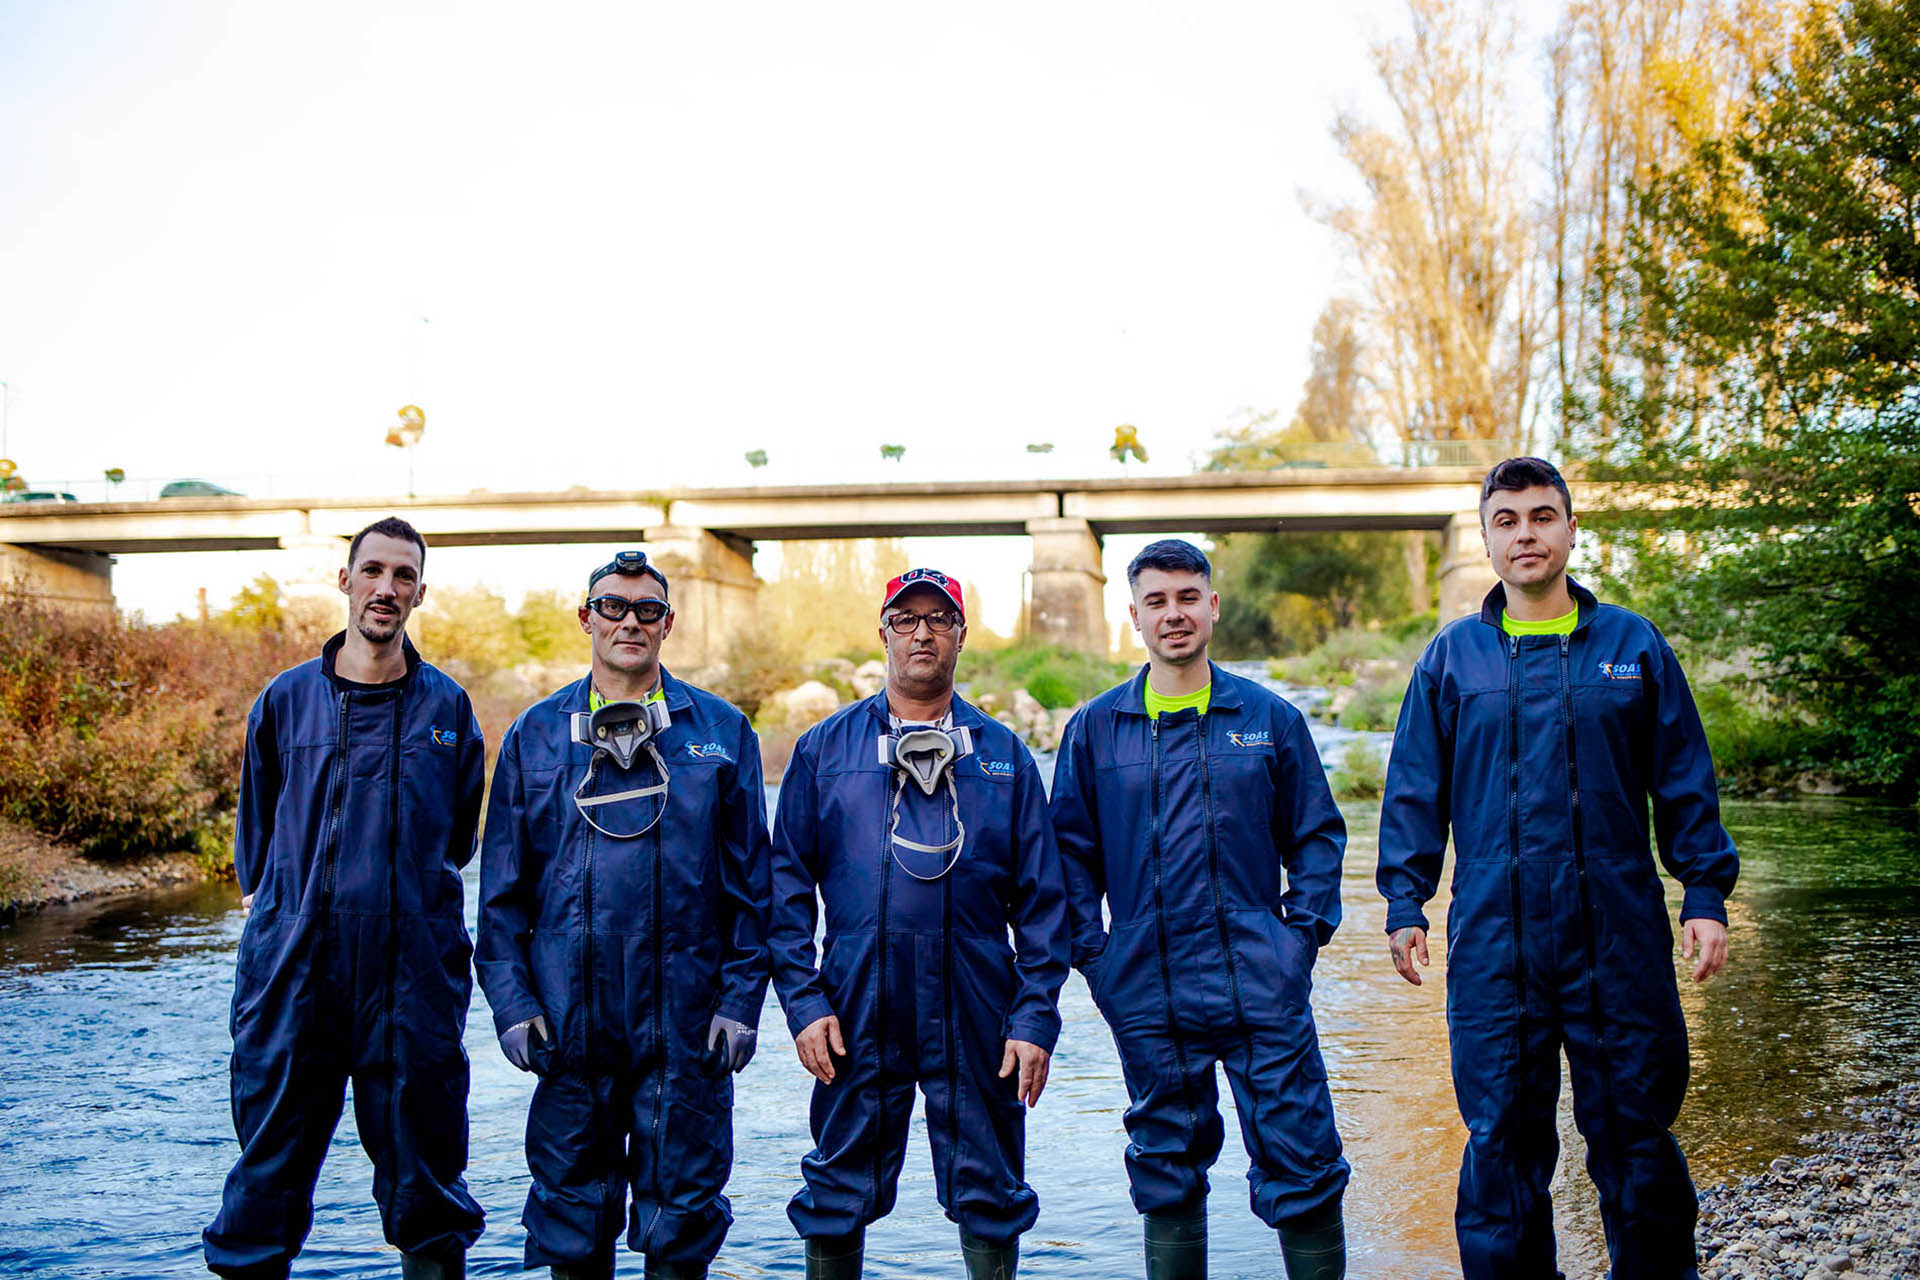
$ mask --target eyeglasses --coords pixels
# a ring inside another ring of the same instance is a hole
[[[618,623],[631,611],[640,623],[649,625],[658,622],[668,614],[670,607],[667,602],[654,598],[645,598],[634,600],[609,594],[590,598],[585,602],[587,607],[604,619]]]
[[[897,635],[912,635],[923,621],[933,634],[947,634],[961,621],[957,614],[946,611],[937,611],[924,614],[919,614],[904,612],[896,613],[884,619],[883,623]]]

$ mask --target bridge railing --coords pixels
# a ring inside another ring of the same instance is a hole
[[[1375,443],[1355,441],[1290,444],[1280,448],[1248,447],[1232,463],[1233,469],[1294,470],[1456,467],[1486,467],[1499,459],[1533,451],[1533,442],[1504,438],[1489,440],[1424,440]],[[404,490],[391,474],[354,471],[307,470],[291,473],[200,472],[204,482],[241,496],[266,499],[390,497]],[[833,477],[793,476],[783,471],[679,478],[670,488],[724,488],[816,482],[921,483],[932,479],[965,481],[973,478],[965,461],[945,457],[911,467],[871,465],[864,470],[843,461]],[[1087,481],[1105,475],[1147,478],[1188,474],[1199,460],[1182,464],[1168,456],[1149,468],[1084,455],[1030,459],[1031,468],[999,469],[998,464],[980,465],[978,479]],[[28,476],[30,491],[70,495],[79,502],[142,502],[160,499],[168,486],[182,484],[183,476],[130,476],[115,484],[97,473],[85,479],[46,479]],[[474,491],[471,475],[462,473],[461,482],[439,485],[424,479],[418,490],[426,497]],[[581,482],[577,476],[564,483],[542,478],[533,487],[559,491]],[[502,492],[526,487],[527,476],[488,485]],[[602,482],[588,487],[620,487]]]

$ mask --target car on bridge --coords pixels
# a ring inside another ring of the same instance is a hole
[[[235,491],[203,479],[182,479],[167,483],[160,489],[158,496],[161,499],[233,496],[243,496]]]
[[[6,493],[0,496],[0,500],[9,503],[46,502],[71,503],[79,501],[71,492],[57,491],[20,490]]]

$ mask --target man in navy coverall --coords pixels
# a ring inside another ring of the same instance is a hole
[[[1481,505],[1483,537],[1498,578],[1479,615],[1448,624],[1417,662],[1399,717],[1382,807],[1378,876],[1394,968],[1414,985],[1428,959],[1424,905],[1437,889],[1450,829],[1456,856],[1447,950],[1448,1017],[1455,1093],[1470,1134],[1460,1174],[1456,1227],[1465,1280],[1548,1280],[1556,1274],[1549,1183],[1558,1153],[1555,1113],[1563,1048],[1571,1071],[1574,1118],[1588,1145],[1588,1168],[1598,1190],[1614,1280],[1679,1280],[1695,1276],[1696,1193],[1671,1129],[1685,1094],[1689,1052],[1672,959],[1673,931],[1649,844],[1683,887],[1681,950],[1699,983],[1727,962],[1725,897],[1737,879],[1738,855],[1720,820],[1712,761],[1685,678],[1667,642],[1647,619],[1598,600],[1565,573],[1577,526],[1565,480],[1544,460],[1515,457],[1486,474]]]
[[[774,829],[773,975],[803,1064],[816,1078],[810,1120],[816,1147],[802,1162],[804,1183],[788,1214],[805,1242],[808,1280],[858,1280],[866,1226],[893,1208],[916,1085],[924,1095],[937,1198],[958,1226],[969,1280],[1012,1280],[1019,1238],[1037,1219],[1037,1199],[1024,1179],[1024,1108],[1039,1101],[1060,1027],[1056,996],[1067,972],[1066,915],[1060,869],[1038,769],[1019,737],[954,694],[953,675],[966,630],[960,583],[935,570],[915,569],[890,582],[883,596],[880,636],[887,653],[887,686],[803,733],[783,779]],[[825,905],[825,940],[815,967],[816,901]]]
[[[769,892],[766,811],[758,740],[743,714],[722,699],[673,677],[659,660],[674,621],[666,576],[641,552],[629,550],[591,574],[579,622],[592,641],[591,673],[525,711],[503,737],[493,781],[483,845],[478,969],[508,1061],[539,1074],[528,1119],[526,1149],[533,1181],[524,1210],[527,1266],[549,1265],[556,1280],[607,1280],[623,1225],[650,1278],[704,1277],[731,1224],[732,1076],[752,1057],[767,980],[766,907]],[[626,762],[600,749],[601,728],[637,733],[641,718],[648,726]]]
[[[1250,1160],[1252,1210],[1278,1234],[1289,1280],[1335,1280],[1344,1273],[1343,1192],[1348,1180],[1309,1001],[1313,960],[1338,926],[1345,829],[1302,714],[1268,689],[1211,664],[1206,654],[1219,607],[1207,558],[1190,543],[1169,539],[1147,546],[1130,565],[1131,615],[1152,660],[1136,677],[1091,701],[1069,724],[1057,761],[1051,808],[1069,887],[1073,956],[1115,1037],[1130,1098],[1126,1162],[1134,1205],[1141,1212],[1149,1280],[1195,1280],[1206,1275],[1207,1172],[1223,1145],[1214,1066],[1226,1067]],[[1102,897],[1111,912],[1111,931],[1102,924]]]
[[[352,1079],[359,1138],[374,1165],[374,1190],[387,1240],[400,1249],[407,1280],[457,1280],[484,1216],[466,1189],[468,1064],[461,1042],[472,988],[460,869],[471,859],[484,779],[483,745],[466,693],[419,657],[403,628],[423,595],[424,542],[410,524],[389,517],[356,534],[338,584],[348,600],[348,628],[325,643],[321,656],[275,676],[249,713],[235,841],[235,871],[249,916],[238,952],[233,1011],[232,1102],[243,1153],[226,1180],[221,1211],[202,1235],[208,1268],[236,1280],[285,1278],[312,1224],[314,1186]]]

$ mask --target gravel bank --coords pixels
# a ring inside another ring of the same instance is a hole
[[[36,830],[0,820],[0,867],[10,869],[6,881],[14,903],[0,910],[0,924],[19,913],[32,912],[46,906],[109,894],[130,892],[205,879],[206,872],[190,853],[182,852],[149,855],[108,862],[83,857],[74,847],[53,842]]]
[[[1702,1280],[1829,1280],[1842,1275],[1867,1280],[1920,1276],[1920,1084],[1910,1083],[1881,1098],[1852,1100],[1846,1109],[1860,1129],[1817,1136],[1813,1155],[1776,1157],[1765,1173],[1708,1191],[1702,1199],[1699,1237]]]

